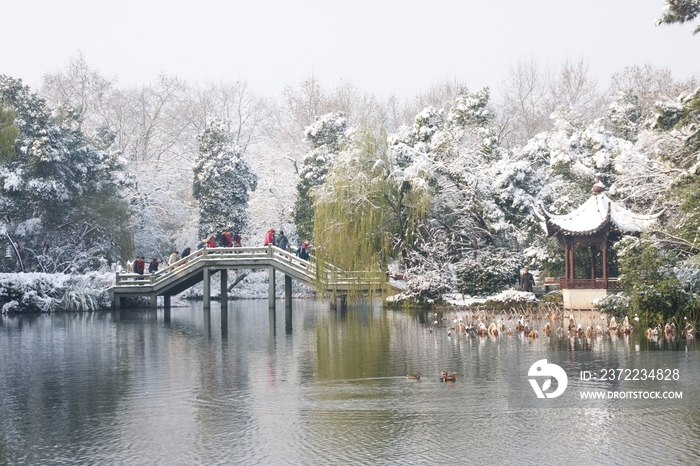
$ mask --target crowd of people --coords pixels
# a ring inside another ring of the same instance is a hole
[[[201,250],[205,248],[213,248],[222,247],[226,248],[235,247],[242,247],[241,243],[242,239],[239,233],[225,230],[217,234],[212,234],[208,238],[204,238],[197,244],[197,250]],[[191,254],[191,248],[187,247],[181,253],[176,250],[172,252],[166,261],[152,258],[148,268],[148,273],[153,273],[157,272],[161,264],[166,264],[168,267],[187,257]],[[290,243],[284,232],[281,230],[277,236],[274,229],[270,229],[265,235],[263,244],[266,246],[275,246],[286,251],[290,250]],[[138,257],[133,261],[127,263],[127,272],[143,275],[145,268],[145,257]],[[310,242],[304,241],[296,250],[295,255],[301,259],[308,261],[310,257],[309,248]]]

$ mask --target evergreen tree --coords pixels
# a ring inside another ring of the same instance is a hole
[[[305,135],[307,141],[311,146],[311,150],[304,158],[299,181],[297,185],[297,196],[295,201],[293,218],[296,226],[298,236],[303,239],[313,240],[315,211],[313,196],[313,189],[323,184],[329,169],[346,138],[347,121],[341,112],[335,112],[316,117],[316,121],[306,128]]]
[[[665,13],[655,21],[656,26],[663,24],[685,23],[694,19],[700,14],[700,0],[664,0],[664,5]],[[698,25],[693,28],[693,34],[700,32],[700,25]]]
[[[668,138],[672,143],[665,143],[660,154],[663,162],[676,173],[673,182],[665,194],[667,208],[671,208],[668,214],[669,219],[667,233],[671,235],[672,242],[677,254],[686,255],[700,253],[700,194],[700,123],[700,88],[688,95],[681,95],[676,100],[660,102],[657,106],[657,118],[654,126],[658,140],[663,141]],[[678,244],[679,238],[686,244]]]
[[[199,145],[198,155],[194,163],[193,196],[198,203],[200,212],[199,223],[200,238],[227,229],[235,232],[241,232],[247,227],[249,220],[247,210],[250,193],[257,189],[257,177],[248,163],[244,160],[241,148],[234,143],[226,121],[214,119],[209,121],[206,127],[197,138]]]
[[[13,157],[15,149],[15,141],[19,132],[18,127],[14,124],[15,116],[14,112],[4,108],[0,100],[0,162],[3,162],[7,159]]]
[[[117,155],[105,150],[112,142],[102,137],[88,138],[79,128],[79,118],[73,109],[63,107],[53,112],[44,102],[19,81],[5,76],[0,76],[0,99],[5,109],[3,114],[14,113],[15,139],[13,147],[3,146],[4,155],[0,169],[2,188],[0,199],[0,213],[11,222],[16,238],[22,241],[30,267],[50,271],[67,266],[85,267],[95,265],[99,256],[103,255],[113,260],[131,254],[132,241],[128,232],[130,216],[126,203],[118,195],[117,186],[124,180],[121,163]]]
[[[642,110],[640,105],[638,96],[634,94],[632,90],[628,90],[619,92],[617,99],[610,105],[608,117],[613,127],[613,132],[616,136],[635,143],[641,124]]]

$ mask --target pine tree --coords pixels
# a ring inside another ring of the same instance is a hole
[[[14,147],[3,147],[4,154],[0,170],[2,189],[0,197],[0,213],[12,223],[17,239],[21,240],[28,255],[29,267],[49,271],[69,265],[81,268],[94,265],[100,255],[104,255],[114,260],[131,253],[131,240],[128,232],[130,216],[127,206],[117,193],[122,167],[118,155],[96,147],[98,139],[89,138],[80,129],[78,113],[70,108],[60,108],[54,111],[18,80],[0,75],[0,100],[5,108],[4,114],[14,113]],[[112,143],[101,138],[99,144],[108,147]]]
[[[297,185],[297,196],[295,201],[293,218],[297,229],[297,233],[300,238],[309,240],[313,239],[315,210],[312,190],[323,184],[336,155],[341,148],[346,138],[347,122],[342,113],[334,112],[317,117],[315,122],[305,129],[306,140],[310,143],[312,149],[304,158],[299,181]]]
[[[0,162],[4,161],[8,158],[13,158],[15,147],[15,141],[18,135],[19,131],[18,127],[14,124],[15,116],[14,112],[4,108],[0,100]]]
[[[199,145],[199,152],[194,164],[193,196],[198,203],[200,211],[199,226],[200,238],[227,229],[236,232],[244,231],[249,221],[247,210],[250,193],[257,189],[257,177],[247,162],[242,158],[243,154],[240,147],[234,143],[226,121],[214,119],[209,121],[205,129],[197,138]]]
[[[664,5],[665,13],[655,21],[656,26],[663,24],[685,23],[694,19],[700,14],[700,0],[664,0]],[[693,34],[700,32],[700,25],[696,25],[693,29]]]

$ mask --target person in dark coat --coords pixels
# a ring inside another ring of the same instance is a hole
[[[520,276],[519,283],[521,291],[532,292],[535,281],[533,275],[529,273],[529,270],[526,266],[523,270],[523,274]]]
[[[276,245],[281,249],[282,249],[286,251],[288,249],[289,243],[288,239],[285,235],[283,231],[280,231],[278,237],[276,241]]]
[[[149,273],[154,273],[158,271],[159,263],[158,259],[154,258],[152,258],[152,260],[149,265],[148,269]]]
[[[240,235],[236,231],[232,239],[234,248],[235,247],[242,247],[242,242],[241,244],[242,239]]]
[[[306,241],[302,243],[302,244],[297,250],[295,255],[301,259],[308,261],[310,256],[309,254],[308,247],[309,243],[310,242]]]
[[[191,250],[190,247],[186,247],[181,254],[181,258],[184,258],[190,255]]]

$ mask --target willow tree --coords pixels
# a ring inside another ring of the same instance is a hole
[[[386,287],[388,264],[394,260],[401,260],[411,243],[415,224],[428,213],[430,199],[427,183],[420,173],[402,168],[395,164],[388,146],[386,132],[365,127],[354,133],[344,151],[340,153],[323,186],[316,190],[314,230],[316,256],[319,264],[329,264],[345,272],[350,272],[358,279],[353,291],[360,291],[362,283],[378,281]],[[327,279],[322,267],[318,267],[318,279],[321,283]]]

